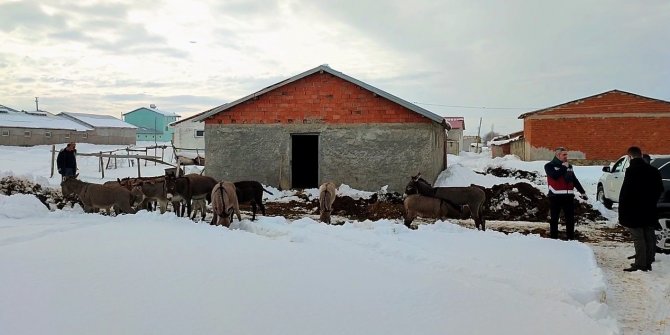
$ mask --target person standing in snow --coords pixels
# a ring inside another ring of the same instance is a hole
[[[618,213],[619,211],[619,223],[630,230],[634,242],[635,254],[635,262],[628,268],[623,270],[629,272],[640,270],[645,271],[650,271],[656,250],[655,226],[658,225],[657,208],[657,203],[664,189],[661,175],[658,169],[645,162],[640,148],[633,146],[628,149],[627,154],[631,158],[629,166],[626,170],[624,180],[620,191]]]
[[[560,212],[563,211],[566,228],[567,240],[574,240],[574,228],[575,224],[574,213],[574,187],[578,190],[584,200],[588,199],[582,186],[574,173],[572,165],[568,161],[568,153],[565,148],[560,147],[555,150],[555,157],[544,166],[547,177],[548,187],[548,197],[550,204],[550,237],[554,239],[558,239],[558,224]]]
[[[73,142],[69,142],[65,148],[60,151],[57,157],[57,168],[63,179],[67,177],[75,176],[77,170],[76,153],[76,144]]]

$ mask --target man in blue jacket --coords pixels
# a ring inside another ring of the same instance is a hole
[[[574,189],[575,187],[586,201],[587,197],[585,191],[574,173],[572,165],[568,161],[568,153],[565,148],[560,147],[555,150],[555,157],[544,166],[547,177],[548,187],[549,188],[548,197],[550,204],[550,237],[554,239],[558,239],[558,224],[560,212],[563,211],[566,227],[567,240],[573,240],[575,223],[574,214]]]
[[[640,148],[633,146],[628,149],[627,154],[631,158],[630,163],[626,171],[619,198],[619,223],[630,230],[634,242],[635,252],[635,262],[628,268],[623,270],[629,272],[640,270],[645,271],[650,271],[656,250],[655,226],[658,224],[657,203],[663,191],[662,177],[658,169],[645,162]]]

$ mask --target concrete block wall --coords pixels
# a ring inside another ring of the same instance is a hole
[[[436,124],[414,124],[306,125],[206,125],[206,151],[207,161],[206,174],[220,180],[256,180],[266,184],[285,189],[291,188],[291,134],[311,133],[319,135],[319,182],[332,181],[339,185],[344,183],[357,189],[375,191],[385,185],[389,185],[389,191],[403,192],[410,176],[420,172],[428,180],[432,182],[443,169],[444,131],[442,127]]]

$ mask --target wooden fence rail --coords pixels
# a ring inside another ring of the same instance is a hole
[[[146,149],[133,149],[127,148],[118,150],[93,153],[76,153],[76,156],[91,157],[99,157],[99,170],[103,179],[105,178],[104,172],[106,168],[109,168],[111,159],[114,158],[114,166],[116,167],[116,158],[129,159],[129,162],[137,161],[137,170],[138,174],[137,177],[141,177],[140,160],[145,160],[145,167],[147,162],[150,161],[167,165],[175,168],[179,165],[163,161],[163,153],[160,157],[147,155],[115,154],[116,151],[139,152],[146,152]],[[56,150],[55,145],[52,145],[51,169],[51,173],[50,177],[53,177],[54,173],[54,166],[56,154]],[[104,163],[104,158],[108,158],[107,165],[106,167]],[[154,149],[162,147],[162,146],[150,147]],[[166,147],[162,145],[163,149]]]

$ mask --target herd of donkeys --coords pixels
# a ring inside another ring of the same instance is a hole
[[[180,177],[169,174],[164,176],[150,177],[126,178],[99,184],[85,182],[73,177],[66,177],[61,183],[63,197],[76,196],[86,212],[98,212],[101,208],[108,212],[133,214],[139,209],[157,206],[161,213],[165,212],[170,202],[178,216],[186,215],[193,220],[199,211],[203,221],[207,213],[206,204],[210,203],[214,215],[211,224],[229,227],[235,215],[241,221],[239,203],[250,203],[253,221],[258,207],[265,216],[265,207],[262,202],[263,192],[272,193],[264,188],[259,181],[218,181],[211,177],[198,174],[188,174]],[[412,221],[418,217],[445,219],[449,217],[473,217],[477,229],[485,230],[485,223],[482,215],[486,194],[480,187],[473,185],[466,187],[434,187],[419,175],[412,176],[405,190],[406,196],[404,203],[404,224],[409,228],[413,228]],[[319,188],[320,221],[331,224],[330,217],[337,194],[336,185],[332,182],[325,182]]]

